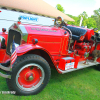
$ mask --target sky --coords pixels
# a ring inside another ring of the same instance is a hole
[[[100,0],[43,0],[46,2],[51,5],[51,6],[56,7],[57,4],[61,4],[61,5],[64,9],[65,10],[65,14],[69,14],[74,16],[78,16],[79,15],[84,11],[88,14],[88,17],[92,17],[90,16],[94,14],[93,11],[99,9],[100,7]]]

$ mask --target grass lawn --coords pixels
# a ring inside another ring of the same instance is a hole
[[[100,72],[97,70],[93,68],[95,67],[90,67],[88,68],[87,68],[80,70],[64,74],[59,74],[56,70],[52,70],[51,77],[51,78],[48,84],[43,91],[36,95],[26,96],[18,96],[10,94],[0,94],[0,100],[19,100],[17,99],[22,100],[100,100]],[[0,91],[9,91],[9,90],[6,84],[6,79],[5,79],[1,77],[0,78]]]

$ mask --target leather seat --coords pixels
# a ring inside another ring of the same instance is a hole
[[[72,34],[72,39],[75,40],[79,40],[81,36],[84,36],[86,34],[87,30],[80,27],[68,26],[66,27],[71,30]]]

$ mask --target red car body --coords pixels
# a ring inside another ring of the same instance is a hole
[[[11,68],[10,68],[10,64],[7,62],[11,62],[11,47],[13,39],[15,42],[16,51],[17,55],[17,59],[22,59],[21,57],[23,57],[26,55],[39,55],[36,57],[40,59],[40,63],[42,61],[45,63],[48,63],[51,68],[56,68],[59,74],[60,73],[64,74],[65,73],[83,68],[84,68],[98,64],[99,64],[100,60],[100,45],[99,36],[96,36],[97,32],[96,34],[93,29],[87,29],[79,27],[67,25],[67,26],[62,27],[52,26],[54,27],[44,26],[35,25],[21,24],[19,21],[18,23],[14,23],[9,29],[9,31],[7,34],[5,31],[0,33],[1,38],[0,51],[0,64],[1,62],[0,68],[7,71],[11,71],[11,69],[13,74],[14,68],[18,68],[16,66],[16,62],[19,63],[23,62],[23,60],[21,62],[15,61],[15,63],[12,68]],[[43,69],[38,66],[41,71],[35,68],[32,73],[29,65],[29,69],[28,70],[26,66],[23,72],[22,69],[16,74],[17,76],[16,76],[18,80],[17,83],[16,83],[19,88],[23,90],[28,91],[32,89],[34,91],[34,89],[29,85],[36,84],[36,89],[37,88],[39,87],[37,85],[40,84],[42,79],[37,79],[43,74],[44,76],[44,73],[42,73]],[[12,80],[13,75],[11,74],[9,75],[0,74],[3,77],[8,78],[11,84]],[[27,95],[32,93],[25,93],[17,91],[18,94]],[[3,38],[5,40],[3,44],[2,42]],[[33,83],[28,83],[28,81],[30,81]],[[2,66],[5,64],[6,64],[6,66]],[[50,73],[48,70],[47,72],[50,74]],[[44,58],[45,60],[44,62],[43,60]],[[39,80],[39,84],[37,81]],[[39,92],[34,92],[36,93],[38,93]],[[17,75],[18,74],[19,72],[19,75]],[[24,76],[23,78],[21,77]],[[72,31],[72,35],[71,33]]]

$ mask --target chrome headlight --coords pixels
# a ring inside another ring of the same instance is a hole
[[[64,21],[62,17],[58,16],[56,19],[56,20],[55,24],[59,27],[61,27]]]
[[[2,36],[0,36],[1,48],[6,48],[5,42],[5,38]]]
[[[0,41],[1,43],[5,41],[5,38],[2,36],[0,36]]]

